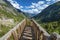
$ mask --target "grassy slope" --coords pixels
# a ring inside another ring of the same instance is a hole
[[[13,19],[14,20],[14,22],[16,24],[12,25],[10,28],[9,26],[7,27],[5,25],[2,25],[0,24],[0,27],[2,31],[0,31],[0,37],[1,37],[8,32],[12,28],[13,28],[13,26],[20,22],[21,21],[24,19],[24,15],[20,13],[16,9],[7,4],[2,4],[2,3],[0,3],[0,19],[2,19],[2,18],[6,18],[6,19]],[[13,11],[10,11],[10,10],[13,10]],[[9,9],[7,9],[8,7]],[[9,10],[9,9],[11,9]]]
[[[58,21],[53,22],[43,23],[39,24],[44,28],[45,28],[48,33],[50,34],[54,32],[58,33],[59,35],[60,33],[60,22]]]

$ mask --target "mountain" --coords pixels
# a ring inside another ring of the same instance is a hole
[[[6,0],[0,0],[0,37],[2,37],[4,35],[11,29],[16,25],[17,25],[17,23],[21,22],[25,17],[23,13],[24,12],[20,12],[10,4],[11,3]]]
[[[21,21],[19,20],[24,19],[24,16],[22,12],[18,12],[18,10],[11,5],[10,2],[9,2],[6,0],[0,0],[0,18],[4,17],[5,18],[9,19],[10,18],[14,19],[16,21]]]
[[[40,25],[41,26],[50,34],[54,32],[58,33],[59,35],[60,33],[60,1],[58,2],[53,4],[44,9],[42,12],[33,17]]]
[[[30,18],[36,15],[37,14],[31,13],[24,12],[19,9],[17,9],[18,12],[22,12],[27,18]]]
[[[37,14],[27,13],[23,12],[23,13],[27,18],[31,18]]]
[[[58,2],[53,4],[44,9],[42,12],[35,16],[33,17],[36,19],[42,22],[47,22],[56,21],[60,20],[60,1]]]

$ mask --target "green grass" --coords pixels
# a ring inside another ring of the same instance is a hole
[[[2,19],[2,17],[9,19],[13,19],[15,24],[14,25],[14,26],[9,27],[8,25],[8,27],[4,25],[0,25],[1,28],[0,28],[2,31],[0,33],[0,37],[2,37],[4,35],[11,29],[18,23],[20,22],[25,18],[23,14],[20,13],[19,15],[19,12],[18,12],[14,10],[14,12],[18,15],[15,15],[11,12],[7,12],[7,10],[5,10],[3,6],[8,7],[6,4],[1,4],[2,6],[2,8],[0,8],[0,19]],[[13,9],[13,8],[12,7],[12,9]]]
[[[14,40],[13,34],[10,38],[10,40]]]
[[[12,27],[7,27],[3,25],[0,25],[1,26],[0,30],[1,28],[0,37],[1,37],[7,33],[11,28],[14,28]]]
[[[43,23],[39,24],[50,34],[54,32],[58,33],[59,35],[60,33],[60,22],[59,21],[55,21],[57,22],[53,22]]]

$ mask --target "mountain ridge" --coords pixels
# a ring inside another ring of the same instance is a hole
[[[37,19],[40,18],[42,22],[45,21],[43,22],[54,21],[58,21],[60,18],[60,13],[59,15],[60,9],[60,1],[58,2],[53,4],[44,9],[42,12],[35,16],[33,17]]]

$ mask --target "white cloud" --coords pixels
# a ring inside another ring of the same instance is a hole
[[[38,9],[34,9],[26,10],[20,9],[24,12],[33,14],[34,12],[36,14],[41,12],[41,10],[39,11]]]
[[[37,3],[33,3],[32,1],[32,5],[35,6],[37,5]]]
[[[23,8],[23,6],[20,6],[20,8]]]
[[[44,4],[43,7],[45,8],[49,6],[48,4]]]
[[[33,5],[29,7],[31,8],[36,8],[33,6]]]
[[[28,6],[24,6],[27,8],[35,8],[45,3],[44,1],[40,1],[37,3],[32,3],[32,5]]]
[[[37,7],[41,4],[38,3],[32,3],[33,6]]]
[[[50,0],[45,0],[48,1],[52,1]]]
[[[32,9],[33,13],[37,13],[36,14],[40,12],[38,9]]]
[[[38,10],[43,10],[45,8],[42,6],[37,7]]]
[[[24,7],[22,6],[20,6],[16,1],[12,0],[6,0],[9,1],[15,8],[20,9]]]
[[[46,3],[43,1],[39,1],[38,4],[41,4],[39,5]]]
[[[38,12],[38,9],[32,9],[32,11]]]
[[[37,3],[32,3],[33,6],[37,7],[45,3],[44,1],[40,1]]]
[[[29,10],[23,10],[24,12],[31,13],[36,13],[36,14],[41,12],[42,10],[48,6],[49,5],[44,3],[46,2],[42,1],[40,1],[36,3],[32,3],[32,5],[28,6],[26,6],[24,7],[29,9]],[[32,9],[30,9],[28,8],[30,8]]]
[[[20,9],[21,9],[21,11],[29,13],[37,13],[35,14],[39,13],[44,9],[50,5],[50,1],[52,0],[45,0],[48,1],[45,5],[45,1],[40,1],[36,3],[31,2],[33,3],[29,6],[25,6],[25,7],[19,5],[16,1],[12,0],[8,0],[15,8]],[[21,8],[27,8],[29,10],[23,9]]]
[[[34,12],[31,10],[26,10],[21,9],[23,12],[32,13]]]
[[[35,8],[35,6],[33,5],[29,6],[25,6],[25,8]]]

